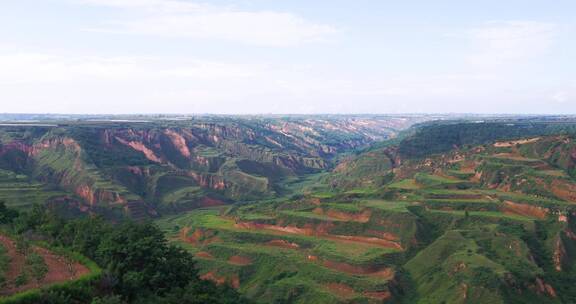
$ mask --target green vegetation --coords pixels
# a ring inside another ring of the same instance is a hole
[[[4,216],[10,219],[4,225],[16,238],[18,251],[26,256],[25,268],[15,280],[15,286],[24,285],[31,279],[41,282],[48,272],[48,267],[43,257],[38,254],[36,250],[32,251],[27,235],[34,234],[48,240],[48,245],[57,248],[66,248],[85,255],[95,261],[105,272],[97,278],[92,276],[39,290],[31,290],[5,299],[2,303],[87,303],[113,299],[121,303],[176,303],[171,301],[184,294],[193,296],[178,303],[244,303],[242,299],[230,288],[217,286],[199,279],[192,256],[182,249],[168,244],[163,233],[151,224],[138,224],[127,222],[114,226],[98,218],[89,218],[66,221],[40,207],[14,217],[10,212]]]
[[[2,245],[0,245],[0,288],[4,287],[6,283],[6,273],[8,269],[10,261],[10,257],[7,254],[7,249]]]
[[[29,208],[35,204],[40,204],[50,200],[52,198],[58,197],[67,194],[53,185],[47,185],[34,181],[28,176],[10,171],[0,169],[0,201],[5,202],[7,206],[16,208],[25,209]]]
[[[421,186],[417,184],[416,180],[412,179],[407,179],[396,182],[392,183],[393,184],[388,185],[389,188],[396,189],[413,190],[421,188]]]
[[[0,226],[22,256],[22,271],[7,282],[29,290],[4,299],[9,303],[243,303],[242,296],[259,303],[379,303],[385,301],[404,303],[572,303],[576,301],[576,216],[576,162],[573,156],[575,123],[511,118],[474,123],[467,121],[442,121],[423,124],[401,134],[396,140],[368,146],[374,139],[384,139],[393,133],[386,120],[351,120],[329,117],[320,119],[251,117],[247,118],[200,118],[187,121],[157,121],[149,123],[73,123],[47,128],[0,127],[0,202]],[[91,275],[44,287],[52,269],[38,248],[41,247],[89,266]],[[0,247],[0,284],[11,263],[6,248]]]
[[[556,134],[572,134],[576,133],[576,124],[560,122],[547,122],[531,121],[527,122],[515,121],[505,121],[503,122],[493,121],[472,122],[435,122],[421,125],[412,135],[405,138],[399,145],[399,152],[403,157],[410,158],[420,158],[439,153],[447,152],[457,147],[463,147],[466,145],[481,145],[497,140],[501,140],[522,138]]]

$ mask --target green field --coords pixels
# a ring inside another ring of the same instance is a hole
[[[198,259],[202,273],[216,273],[223,277],[238,277],[240,281],[240,290],[263,302],[277,301],[288,296],[287,292],[298,286],[307,286],[298,293],[298,298],[307,303],[312,299],[323,302],[328,301],[342,301],[343,297],[332,294],[325,288],[332,283],[346,284],[356,292],[354,298],[362,299],[364,292],[387,290],[387,278],[369,274],[360,275],[347,272],[346,268],[339,270],[323,264],[327,261],[334,263],[343,263],[362,270],[373,263],[386,265],[392,256],[400,252],[396,249],[387,248],[374,244],[355,242],[328,236],[317,236],[294,233],[286,233],[269,229],[248,229],[237,227],[232,219],[221,215],[221,210],[212,208],[192,211],[186,214],[160,219],[157,223],[168,235],[194,253],[203,252]],[[331,218],[304,211],[280,211],[279,216],[307,221],[334,222]],[[181,235],[183,227],[188,227],[191,235],[197,230],[203,231],[204,239],[194,242],[183,240]],[[247,257],[251,263],[244,265],[231,264],[229,260],[234,256]],[[270,221],[271,216],[255,216],[249,217],[242,217],[242,221]],[[206,258],[206,253],[210,253],[210,258]]]
[[[7,206],[26,209],[36,204],[42,204],[50,199],[68,194],[63,191],[59,190],[55,187],[51,187],[41,183],[32,181],[28,176],[18,174],[4,170],[0,170],[0,201],[4,201]]]

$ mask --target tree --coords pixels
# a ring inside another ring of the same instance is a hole
[[[17,235],[15,239],[15,244],[17,252],[23,255],[27,256],[29,252],[30,248],[30,242],[23,236],[21,235]]]
[[[111,295],[113,296],[108,296],[100,298],[101,297],[96,298],[92,300],[91,304],[123,304],[126,302],[122,301],[122,300],[120,296],[116,295]]]
[[[101,265],[105,265],[109,272],[117,277],[119,281],[117,291],[125,295],[128,299],[132,299],[137,295],[147,292],[158,294],[162,294],[175,287],[183,287],[194,280],[198,280],[195,264],[191,255],[183,249],[168,244],[162,232],[156,227],[151,224],[124,223],[118,226],[103,240],[98,249],[97,260]]]
[[[32,252],[27,256],[26,260],[26,264],[31,275],[35,279],[38,284],[44,279],[47,274],[49,270],[47,265],[43,257],[36,252]]]
[[[176,288],[172,290],[164,296],[155,296],[150,298],[142,299],[139,303],[146,304],[244,304],[249,302],[240,296],[236,290],[228,286],[216,286],[214,283],[206,281],[196,281],[198,282],[193,282],[182,288]]]
[[[17,216],[18,218],[19,213],[13,209],[7,208],[4,201],[0,201],[0,224],[6,224],[11,223]]]
[[[14,283],[16,287],[19,287],[28,283],[28,277],[24,271],[22,271],[15,279]]]

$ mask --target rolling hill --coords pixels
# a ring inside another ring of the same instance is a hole
[[[403,117],[319,117],[257,118],[220,117],[186,121],[122,122],[61,122],[50,127],[13,125],[0,127],[0,200],[21,212],[25,220],[16,220],[8,227],[29,226],[35,238],[68,246],[102,263],[100,252],[116,243],[99,243],[104,249],[92,250],[92,232],[102,225],[116,238],[124,240],[124,234],[115,235],[113,227],[134,219],[156,227],[169,243],[193,256],[198,277],[218,285],[231,287],[252,303],[573,303],[576,299],[573,287],[576,282],[576,122],[567,119],[517,118],[428,122],[414,125]],[[90,224],[97,214],[115,224]],[[1,261],[6,252],[0,249],[0,272],[10,268]],[[35,216],[42,204],[51,215]],[[138,249],[140,237],[128,240]],[[88,215],[89,222],[75,228]]]

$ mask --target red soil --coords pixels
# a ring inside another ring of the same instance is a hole
[[[211,281],[217,284],[218,285],[222,285],[226,283],[226,278],[217,276],[214,272],[209,272],[199,277],[203,280],[206,280]]]
[[[318,259],[318,257],[313,255],[308,255],[307,258],[309,261],[317,261]]]
[[[373,230],[368,230],[367,233],[389,241],[398,241],[400,238],[396,235],[392,233],[388,232]]]
[[[25,262],[25,256],[17,252],[14,242],[6,236],[0,235],[0,243],[6,248],[7,254],[10,258],[10,263],[9,268],[6,274],[6,286],[1,290],[1,294],[8,295],[23,291],[28,289],[40,287],[62,282],[73,280],[90,273],[89,269],[80,263],[68,261],[63,257],[55,254],[44,248],[35,246],[31,249],[41,256],[44,260],[48,267],[48,272],[43,280],[37,283],[34,279],[30,278],[27,284],[17,287],[14,285],[14,281],[24,268]]]
[[[518,215],[542,219],[546,218],[548,214],[549,210],[545,208],[540,207],[526,204],[515,203],[510,201],[505,201],[502,210],[505,214],[509,214]]]
[[[285,248],[290,249],[299,249],[300,247],[298,244],[289,242],[284,240],[272,240],[268,242],[267,245],[272,246]]]
[[[221,206],[226,204],[222,201],[217,199],[215,199],[208,197],[204,197],[200,202],[200,207],[208,207]]]
[[[506,141],[496,142],[494,145],[494,147],[513,147],[517,145],[521,145],[531,143],[533,143],[541,139],[539,138],[541,137],[535,137],[537,138],[525,139],[513,141]]]
[[[562,199],[573,202],[576,202],[576,185],[572,183],[563,180],[555,179],[551,184],[551,189],[550,189],[553,194]]]
[[[215,273],[211,271],[199,277],[203,280],[206,280],[211,281],[218,285],[223,285],[227,283],[234,288],[237,289],[240,287],[240,280],[237,274],[233,275],[229,278],[221,276],[216,275]]]
[[[390,280],[394,278],[395,273],[392,268],[382,268],[366,267],[347,264],[346,263],[326,260],[322,262],[322,265],[328,268],[341,272],[354,275],[367,275],[382,278],[386,280]]]
[[[377,291],[373,292],[364,292],[364,294],[366,297],[380,300],[387,300],[391,298],[392,296],[391,292],[389,291]]]
[[[463,161],[460,166],[460,171],[464,172],[465,173],[474,173],[476,169],[477,165],[477,163],[473,161]]]
[[[179,239],[184,242],[195,245],[206,245],[212,243],[219,242],[222,240],[215,236],[210,237],[212,231],[208,230],[205,231],[201,229],[197,229],[189,236],[191,229],[190,227],[185,227],[180,230]]]
[[[311,203],[318,206],[321,205],[321,200],[318,198],[312,198],[308,201]]]
[[[191,229],[190,227],[185,227],[180,230],[179,237],[182,241],[190,243],[196,243],[196,240],[191,237],[188,237],[188,235]]]
[[[328,290],[329,290],[340,298],[350,298],[354,297],[356,293],[354,289],[347,285],[340,283],[330,283],[325,285]]]
[[[252,263],[251,259],[246,257],[236,255],[229,258],[228,263],[235,265],[244,266],[249,265]]]
[[[235,224],[235,228],[254,230],[270,230],[282,233],[303,235],[310,236],[316,235],[320,231],[316,232],[314,228],[310,227],[305,227],[301,228],[292,226],[283,226],[264,224],[257,223],[251,222],[240,222]]]
[[[233,288],[238,289],[240,288],[240,280],[238,275],[233,275],[230,279],[230,284]]]
[[[328,234],[329,229],[333,226],[329,224],[324,224],[316,226],[305,226],[301,228],[300,227],[263,224],[251,222],[240,222],[235,224],[235,227],[240,229],[259,230],[269,230],[277,232],[281,234],[294,234],[310,236],[315,236],[341,242],[346,242],[351,244],[358,243],[374,245],[388,248],[392,248],[400,250],[403,250],[402,246],[396,242],[384,239],[373,237],[356,236],[334,235]]]
[[[195,257],[206,259],[213,259],[214,257],[208,252],[202,251],[197,253],[196,252]]]
[[[375,245],[382,247],[403,250],[402,246],[396,242],[383,239],[374,237],[353,236],[335,235],[325,235],[326,238],[345,242],[366,244]]]
[[[333,210],[328,210],[326,211],[321,208],[317,208],[312,211],[316,214],[323,215],[339,220],[348,221],[352,221],[356,222],[365,223],[369,221],[371,217],[372,213],[370,210],[366,210],[359,213],[349,213],[341,211]]]

